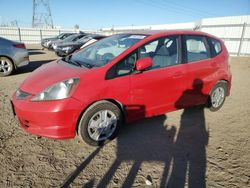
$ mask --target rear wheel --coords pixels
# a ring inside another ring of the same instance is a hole
[[[0,56],[0,75],[1,77],[10,75],[13,71],[14,69],[13,63],[12,62],[9,58]]]
[[[98,145],[102,145],[111,140],[116,136],[118,132],[121,125],[122,119],[122,115],[120,109],[114,104],[108,101],[100,101],[90,106],[82,116],[80,122],[79,121],[78,133],[82,140],[91,145],[98,146]]]
[[[209,107],[211,111],[217,111],[223,106],[227,93],[227,84],[224,82],[220,82],[216,84],[212,90],[210,94],[209,101]]]

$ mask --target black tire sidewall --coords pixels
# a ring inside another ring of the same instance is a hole
[[[83,114],[79,123],[78,129],[78,133],[82,140],[89,144],[90,145],[96,146],[100,146],[105,144],[116,137],[116,136],[119,131],[122,121],[122,115],[120,109],[114,104],[110,102],[106,101],[100,101],[93,105],[88,108]],[[106,140],[100,141],[96,141],[92,139],[89,135],[88,130],[88,125],[89,121],[93,116],[95,114],[99,111],[101,111],[102,110],[108,110],[112,111],[115,115],[117,119],[117,125],[115,130],[113,134]]]
[[[209,107],[210,111],[214,112],[219,110],[223,105],[225,101],[227,94],[227,83],[225,82],[220,82],[216,84],[213,88],[210,93],[209,102]],[[217,108],[213,107],[211,99],[211,97],[213,93],[218,87],[222,87],[224,90],[224,95],[225,93],[223,101],[220,106],[216,107]]]

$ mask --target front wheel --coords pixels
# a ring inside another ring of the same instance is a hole
[[[78,127],[78,133],[82,140],[91,145],[97,146],[102,145],[111,140],[116,136],[118,132],[122,122],[122,117],[121,110],[114,104],[108,101],[100,101],[90,106],[82,116]]]
[[[227,84],[223,82],[220,82],[216,84],[213,88],[210,94],[209,99],[209,107],[211,111],[217,111],[223,106],[227,93]]]

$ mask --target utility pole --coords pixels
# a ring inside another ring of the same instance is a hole
[[[50,0],[33,0],[33,8],[32,23],[32,27],[35,28],[54,28],[53,23],[50,6],[49,1]]]

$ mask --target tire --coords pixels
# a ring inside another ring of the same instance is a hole
[[[109,141],[116,137],[118,133],[122,123],[122,114],[120,109],[114,104],[108,101],[100,101],[95,103],[86,110],[83,114],[80,120],[78,127],[78,133],[81,139],[88,144],[94,146],[100,146],[105,144]]]
[[[13,72],[14,68],[14,66],[12,62],[9,58],[1,56],[0,57],[0,77],[8,76],[9,75]]]
[[[223,105],[225,101],[227,94],[227,83],[223,81],[224,82],[220,81],[222,82],[218,82],[213,88],[210,93],[209,98],[209,107],[210,111],[218,111]]]

